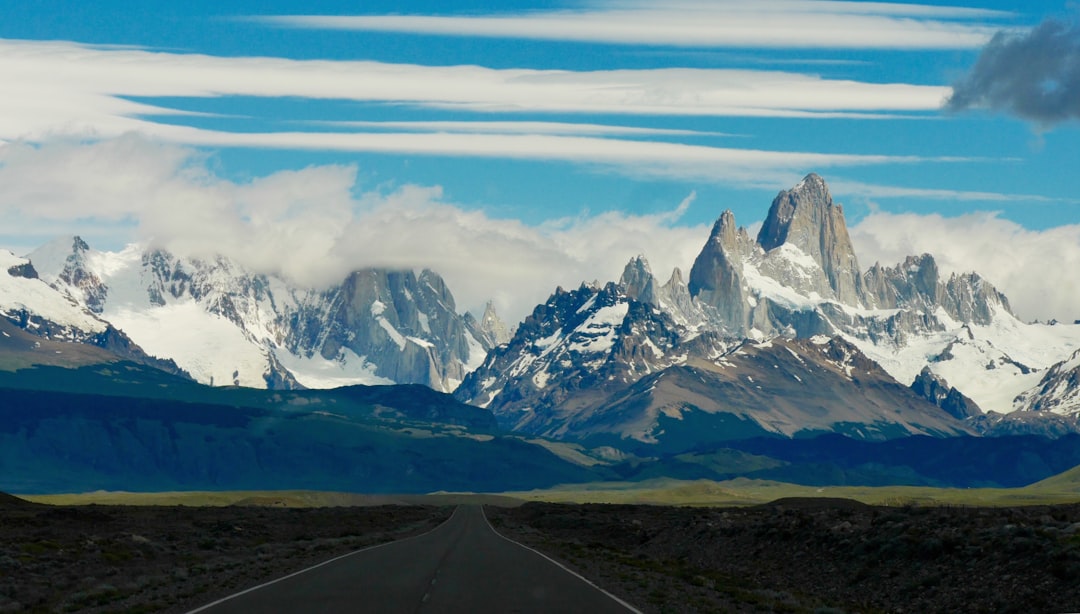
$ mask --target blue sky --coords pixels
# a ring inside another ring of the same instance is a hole
[[[941,110],[954,85],[966,78],[996,31],[1023,38],[1049,17],[1075,22],[1076,10],[1065,2],[971,1],[910,4],[777,0],[748,3],[716,1],[472,2],[279,2],[41,2],[5,2],[0,9],[0,81],[14,85],[0,112],[0,206],[8,220],[0,244],[24,251],[56,234],[77,232],[105,250],[139,239],[199,255],[216,249],[256,268],[325,284],[345,269],[369,265],[430,266],[445,274],[467,309],[492,296],[516,317],[555,286],[617,276],[620,262],[644,251],[660,278],[689,265],[712,221],[727,208],[746,226],[761,221],[774,194],[813,170],[826,178],[848,215],[864,267],[879,259],[891,264],[912,250],[940,253],[945,269],[977,269],[1015,295],[1030,317],[1080,317],[1076,290],[1048,296],[1021,281],[1015,263],[1050,258],[1047,241],[1071,255],[1080,218],[1080,132],[1075,116],[1040,120],[988,102],[963,110]],[[1003,242],[1033,246],[997,261],[982,248]]]

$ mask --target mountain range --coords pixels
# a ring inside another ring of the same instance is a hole
[[[586,284],[572,291],[558,290],[520,325],[512,341],[491,351],[483,365],[468,375],[455,394],[459,399],[488,408],[509,428],[555,437],[600,435],[677,447],[704,440],[729,440],[764,434],[793,437],[833,431],[871,440],[918,434],[946,435],[1006,432],[1061,433],[1076,429],[1079,325],[1024,323],[1012,312],[1007,298],[975,272],[942,276],[932,255],[912,256],[896,266],[859,267],[840,205],[834,203],[823,179],[813,174],[776,197],[755,240],[726,210],[715,223],[686,280],[679,268],[661,285],[642,255],[629,261],[618,283]]]
[[[79,320],[70,330],[93,330],[113,326],[147,353],[168,358],[197,381],[212,385],[237,385],[280,389],[323,388],[352,384],[417,383],[450,392],[508,332],[490,305],[481,319],[457,313],[454,298],[439,274],[429,271],[357,270],[332,287],[317,289],[297,286],[278,276],[253,273],[226,258],[181,258],[160,249],[146,249],[133,245],[118,253],[93,251],[80,237],[66,237],[49,243],[22,260],[7,255],[4,268],[38,280],[57,294],[38,301],[49,314],[65,313],[63,322]],[[40,295],[48,294],[39,284],[22,282]],[[25,292],[15,291],[5,298],[19,302]]]
[[[251,272],[224,257],[187,257],[135,244],[119,252],[98,252],[77,236],[58,239],[23,257],[0,251],[0,367],[11,372],[38,366],[77,367],[121,361],[208,385],[293,390],[363,385],[421,384],[488,412],[499,428],[525,436],[569,440],[594,449],[645,450],[669,454],[756,438],[808,438],[831,433],[869,442],[919,436],[946,437],[1031,434],[1059,437],[1080,430],[1080,324],[1025,323],[1013,313],[1007,298],[977,272],[942,274],[932,254],[914,255],[895,265],[860,267],[840,204],[834,203],[824,179],[814,174],[775,197],[755,238],[725,210],[713,226],[687,276],[677,268],[661,283],[643,254],[630,259],[618,280],[557,289],[517,326],[506,326],[490,304],[480,317],[458,312],[451,290],[434,270],[358,269],[330,287],[307,288],[282,276]]]

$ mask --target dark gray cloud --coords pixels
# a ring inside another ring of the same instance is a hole
[[[946,109],[958,111],[974,108],[984,108],[1007,113],[1044,125],[1050,125],[1071,120],[1080,120],[1080,25],[1049,18],[1034,29],[1024,34],[1000,32],[986,45],[970,73],[954,87],[954,93],[946,103]]]

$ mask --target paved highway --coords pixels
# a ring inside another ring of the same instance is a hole
[[[546,557],[495,532],[478,506],[459,506],[449,520],[427,534],[361,550],[190,611],[214,614],[266,612],[271,613],[437,612],[462,613],[498,612],[502,613],[581,612],[596,614],[635,612],[632,608]]]

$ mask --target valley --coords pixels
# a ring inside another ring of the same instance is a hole
[[[0,21],[0,479],[0,613],[585,612],[867,612],[1080,612],[1080,114],[1080,0],[873,0],[566,0],[258,3],[97,0],[93,2],[6,2]]]

